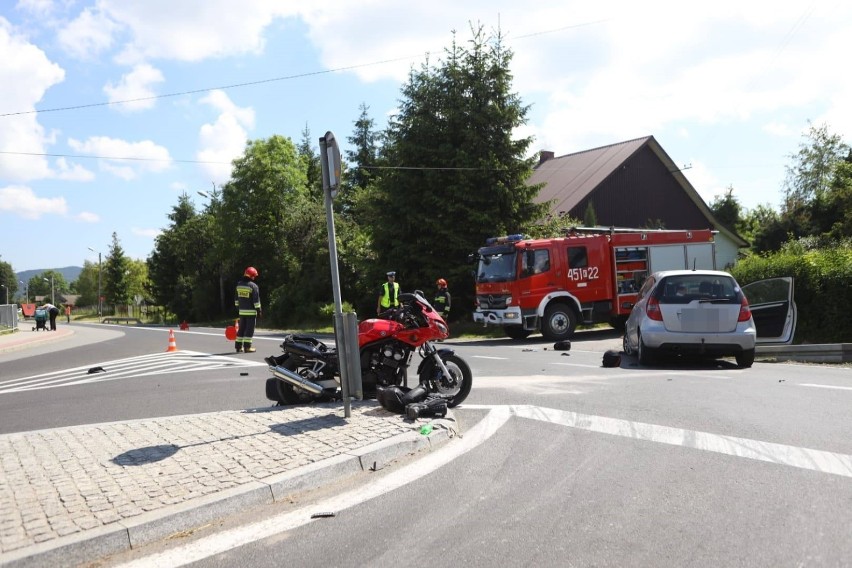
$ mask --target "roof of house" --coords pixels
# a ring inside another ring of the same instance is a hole
[[[553,201],[552,211],[569,212],[597,188],[619,167],[638,151],[646,146],[656,155],[683,189],[685,193],[707,219],[710,224],[740,246],[748,246],[747,241],[717,221],[707,205],[679,168],[651,135],[562,156],[555,157],[553,152],[542,151],[540,160],[528,182],[532,184],[545,184],[536,199],[537,202]]]

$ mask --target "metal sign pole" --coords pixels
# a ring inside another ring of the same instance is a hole
[[[345,336],[345,325],[343,325],[342,304],[339,280],[337,251],[332,202],[338,188],[340,173],[340,159],[336,141],[333,134],[329,131],[325,136],[319,139],[320,147],[320,157],[323,181],[324,201],[327,220],[330,261],[335,311],[334,317],[335,329],[335,334],[339,363],[339,371],[341,375],[341,387],[344,406],[344,416],[348,419],[351,415],[351,404],[349,392],[348,369],[348,361]]]

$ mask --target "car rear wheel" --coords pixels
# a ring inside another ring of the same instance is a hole
[[[627,355],[632,355],[633,351],[629,343],[628,337],[626,331],[623,336],[623,352]]]
[[[740,353],[736,355],[736,359],[737,365],[741,368],[748,368],[752,367],[754,361],[755,355],[755,349],[748,349],[750,350],[745,350]]]
[[[637,332],[637,351],[639,363],[642,365],[648,366],[653,365],[656,359],[655,350],[646,346],[643,341],[641,334],[641,332]]]

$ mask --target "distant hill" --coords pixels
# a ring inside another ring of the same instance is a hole
[[[32,277],[37,276],[48,270],[52,270],[62,274],[68,284],[76,281],[82,271],[82,267],[76,266],[67,266],[69,267],[57,268],[48,268],[23,271],[16,273],[18,280],[27,283]]]

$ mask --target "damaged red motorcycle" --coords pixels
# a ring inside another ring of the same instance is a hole
[[[440,394],[446,399],[448,407],[458,406],[468,395],[472,387],[472,373],[467,363],[450,348],[434,346],[433,342],[449,337],[449,330],[446,323],[419,291],[399,294],[400,307],[389,312],[389,319],[369,319],[358,323],[358,339],[363,392],[365,398],[375,398],[377,389],[394,386],[407,387],[409,369],[415,351],[422,357],[417,368],[418,383],[429,393]],[[266,397],[282,405],[342,399],[338,351],[310,335],[287,335],[281,345],[282,355],[264,358],[273,376],[266,381]]]

